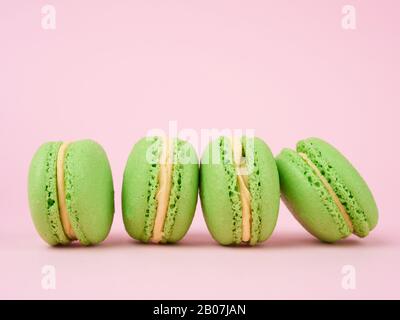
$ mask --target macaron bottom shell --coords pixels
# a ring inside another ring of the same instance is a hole
[[[66,244],[71,242],[64,233],[60,217],[58,205],[56,170],[57,154],[62,142],[49,142],[41,145],[34,155],[30,164],[28,180],[28,197],[32,220],[37,231],[44,241],[51,245]]]

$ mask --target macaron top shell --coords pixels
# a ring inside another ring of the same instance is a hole
[[[191,144],[176,138],[176,147],[173,156],[174,161],[172,179],[172,187],[169,199],[168,210],[164,227],[164,235],[165,241],[173,243],[182,239],[188,230],[192,222],[197,204],[198,195],[199,161],[197,155]]]
[[[242,206],[238,184],[238,179],[236,169],[232,161],[232,147],[230,139],[226,137],[220,137],[209,144],[202,157],[200,175],[200,190],[201,202],[205,219],[209,230],[214,239],[221,244],[226,245],[242,243]],[[266,144],[258,138],[253,138],[253,152],[245,157],[247,168],[251,167],[248,177],[249,191],[251,195],[251,235],[249,244],[253,245],[267,239],[275,227],[279,205],[279,180],[276,165],[271,152]],[[250,140],[243,137],[241,140],[244,151]]]
[[[110,230],[113,218],[114,208],[114,194],[111,170],[107,157],[102,147],[92,140],[82,140],[70,143],[67,147],[63,164],[66,200],[68,217],[77,239],[84,245],[96,244],[105,239]],[[57,190],[57,154],[63,142],[49,142],[42,145],[35,154],[30,165],[28,181],[28,195],[32,219],[39,234],[49,245],[67,244],[71,241],[64,232],[60,217],[59,204]]]
[[[284,149],[277,157],[277,161],[280,177],[282,193],[282,198],[294,215],[307,230],[322,241],[333,242],[346,237],[353,233],[360,237],[365,237],[376,226],[378,218],[378,210],[373,197],[367,185],[358,172],[342,154],[330,144],[318,138],[309,138],[298,142],[296,150]],[[314,170],[307,162],[311,161]],[[324,181],[328,184],[329,188],[324,185]],[[343,207],[344,214],[339,207]]]
[[[112,175],[111,170],[107,156],[103,148],[97,143],[91,140],[82,140],[70,144],[66,150],[64,165],[66,203],[67,205],[69,218],[74,231],[78,239],[81,243],[86,245],[99,243],[106,238],[110,230],[112,224],[114,211],[114,193]]]
[[[122,201],[123,219],[125,228],[130,236],[143,242],[150,242],[155,222],[157,207],[157,193],[159,188],[160,158],[163,142],[160,137],[145,137],[135,144],[129,156],[124,173],[122,193]],[[166,214],[163,230],[163,238],[161,242],[177,242],[185,235],[192,222],[197,202],[198,188],[198,159],[195,151],[190,144],[178,139],[173,139],[174,150],[173,155],[172,183],[168,203],[168,210]]]
[[[262,140],[258,138],[254,138],[255,154],[255,165],[256,167],[254,171],[250,176],[250,180],[251,182],[253,177],[258,177],[257,182],[258,188],[257,203],[252,204],[253,209],[254,208],[258,207],[260,219],[260,232],[257,241],[262,242],[268,239],[271,235],[276,225],[278,215],[280,200],[280,194],[279,175],[274,157],[268,145]],[[256,200],[255,192],[252,192],[252,199]]]

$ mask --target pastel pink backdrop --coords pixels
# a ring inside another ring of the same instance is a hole
[[[251,298],[260,299],[283,298],[400,298],[398,271],[400,267],[398,193],[400,74],[400,3],[394,0],[332,1],[152,1],[9,1],[0,3],[0,132],[1,156],[0,209],[2,221],[0,225],[0,298],[212,298]],[[133,144],[151,128],[168,129],[169,120],[176,120],[179,129],[226,128],[256,129],[256,134],[266,140],[275,154],[283,147],[293,147],[298,139],[310,136],[319,136],[333,143],[349,157],[368,182],[376,198],[380,211],[379,225],[365,241],[353,237],[334,245],[321,244],[305,232],[282,205],[276,230],[269,242],[255,248],[227,248],[216,245],[207,232],[199,204],[192,227],[182,243],[174,246],[146,246],[131,240],[124,230],[121,217],[120,194],[124,165]],[[34,152],[42,142],[52,140],[71,140],[91,137],[103,145],[111,162],[115,186],[115,219],[109,238],[97,247],[49,248],[37,235],[30,220],[26,188],[28,166]],[[54,5],[57,11],[57,28],[53,32],[41,29],[41,7],[46,3]],[[345,3],[354,5],[357,11],[357,30],[346,31],[341,28],[342,7]],[[57,290],[43,290],[41,286],[41,269],[43,265],[55,265],[57,274]],[[353,265],[357,272],[357,290],[345,290],[341,287],[342,265]]]

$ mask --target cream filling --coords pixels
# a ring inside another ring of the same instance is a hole
[[[351,231],[352,233],[353,231],[353,226],[350,218],[345,208],[340,201],[340,200],[335,192],[329,183],[326,179],[321,173],[314,163],[310,160],[306,154],[300,152],[298,153],[302,158],[311,168],[317,175],[328,192],[332,197],[334,201],[345,221]]]
[[[236,170],[242,208],[242,241],[246,242],[250,241],[251,237],[251,195],[249,190],[247,170],[245,161],[242,158],[242,146],[241,141],[239,137],[234,137],[232,141],[233,157],[234,163]]]
[[[65,234],[71,240],[76,240],[77,238],[70,222],[66,204],[65,190],[64,171],[64,162],[66,150],[69,144],[65,142],[60,146],[57,156],[56,170],[57,190],[59,210],[59,214],[61,219],[62,226]]]
[[[173,153],[173,149],[172,140],[164,137],[163,141],[163,145],[161,154],[160,159],[159,184],[159,188],[156,197],[157,203],[157,207],[156,214],[151,241],[157,243],[161,241],[163,237],[163,233],[164,225],[166,218],[168,210],[169,199],[172,185],[172,173],[173,163],[172,159]]]

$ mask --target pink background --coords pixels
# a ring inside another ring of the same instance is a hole
[[[0,227],[0,298],[256,298],[400,298],[400,228],[400,217],[397,202],[399,186],[399,146],[400,4],[397,0],[307,1],[169,1],[9,1],[0,3],[0,134],[1,156],[0,209],[2,220]],[[224,248],[213,242],[206,229],[199,206],[191,229],[182,243],[172,246],[142,245],[130,239],[124,230],[121,217],[120,196],[124,165],[133,144],[151,128],[168,129],[169,120],[177,120],[179,129],[226,128],[256,129],[256,135],[265,139],[275,154],[304,137],[317,136],[327,139],[345,153],[369,183],[380,209],[380,223],[367,239],[350,238],[334,245],[321,244],[305,232],[282,205],[276,229],[269,242],[254,248]],[[114,175],[116,208],[114,223],[109,238],[97,247],[50,248],[37,236],[31,221],[27,201],[26,183],[28,166],[34,152],[42,142],[52,140],[71,140],[89,137],[100,142],[108,153]],[[49,32],[41,28],[41,6],[48,2],[57,9],[57,29]],[[341,9],[344,4],[353,4],[357,11],[357,30],[347,32],[341,28]],[[57,290],[43,290],[41,286],[41,267],[48,264],[56,266]],[[348,264],[356,267],[356,290],[343,290],[341,268]]]

